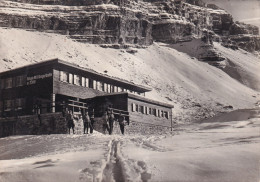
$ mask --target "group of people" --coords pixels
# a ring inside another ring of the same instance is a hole
[[[119,124],[121,132],[124,136],[124,128],[127,123],[127,122],[121,112],[119,114],[117,118],[118,119],[116,119],[115,114],[112,109],[108,110],[109,111],[104,112],[102,119],[102,123],[103,131],[104,133],[108,132],[110,136],[113,132],[114,122],[117,121]],[[84,127],[83,132],[84,134],[88,134],[90,131],[91,135],[93,132],[95,120],[94,119],[94,112],[91,113],[91,116],[88,111],[89,110],[82,109],[81,111],[81,115],[80,117],[82,118]],[[67,109],[66,108],[65,116],[64,116],[66,120],[68,129],[70,134],[71,128],[73,132],[73,134],[75,134],[75,125],[74,120],[79,118],[75,116],[74,116],[72,111]]]
[[[113,132],[114,122],[117,121],[118,121],[120,128],[122,134],[124,135],[124,128],[127,122],[121,112],[119,114],[118,119],[116,119],[114,113],[112,109],[109,111],[104,112],[102,120],[103,122],[103,131],[105,134],[107,130],[110,136]]]
[[[89,117],[88,111],[84,110],[81,110],[81,116],[83,121],[84,129],[83,131],[85,135],[86,134],[86,129],[87,131],[87,135],[89,130],[90,130],[90,133],[93,133],[94,125],[95,120],[94,119],[94,113],[90,116]],[[79,118],[75,116],[74,116],[72,111],[67,109],[66,108],[65,116],[64,116],[67,123],[68,131],[69,129],[69,135],[72,128],[73,134],[75,134],[75,125],[74,120]]]

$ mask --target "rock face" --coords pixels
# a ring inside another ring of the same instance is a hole
[[[98,44],[117,44],[150,45],[154,41],[158,41],[172,43],[184,41],[188,41],[194,38],[201,38],[206,30],[213,33],[227,41],[227,36],[232,35],[232,41],[237,43],[238,47],[251,51],[259,50],[259,40],[258,36],[259,32],[258,28],[253,26],[234,22],[232,16],[215,5],[207,5],[201,0],[126,0],[30,0],[5,0],[0,2],[1,9],[0,16],[0,26],[29,29],[65,34],[77,41]],[[248,39],[248,34],[253,37]]]
[[[259,35],[259,30],[257,26],[242,23],[238,22],[235,22],[237,23],[233,23],[230,28],[229,33],[230,31],[230,35],[248,34],[255,35]]]
[[[115,5],[111,5],[79,6],[73,6],[75,1],[54,1],[57,3],[63,3],[71,6],[59,6],[53,5],[42,6],[12,2],[6,2],[1,3],[7,7],[3,9],[0,19],[0,26],[30,29],[35,29],[39,31],[45,31],[66,34],[79,41],[97,44],[113,44],[117,43],[124,44],[122,43],[135,44],[143,44],[148,45],[152,43],[151,30],[152,27],[146,17],[142,15],[126,9],[122,9]],[[92,4],[96,1],[81,1],[87,4]],[[27,3],[34,3],[34,1],[24,1]],[[54,2],[48,1],[46,2],[52,4]],[[102,1],[97,1],[98,5]],[[45,1],[39,1],[40,4]]]

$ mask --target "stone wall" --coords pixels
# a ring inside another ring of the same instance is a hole
[[[155,135],[159,134],[158,135],[162,134],[171,133],[171,127],[169,126],[156,125],[139,122],[134,121],[130,121],[129,125],[126,125],[125,128],[125,135],[133,135],[137,134],[144,135],[151,135],[149,134]],[[102,118],[95,118],[95,122],[96,121],[94,126],[95,130],[101,133],[104,133],[103,130],[103,125]],[[120,129],[119,123],[116,120],[114,123],[113,131],[113,135],[117,134],[118,135],[122,135]],[[106,134],[108,134],[107,130],[105,133]]]
[[[156,125],[148,124],[140,122],[131,121],[129,125],[125,126],[125,133],[126,135],[131,134],[129,135],[133,134],[148,135],[152,134],[153,135],[157,135],[171,133],[171,127],[167,126]]]
[[[26,116],[22,116],[17,118],[0,118],[0,137],[12,136],[13,135],[33,135],[56,134],[64,134],[68,133],[67,124],[64,118],[61,113],[50,113],[46,114],[42,114],[39,118],[37,115]],[[130,121],[130,124],[125,126],[125,135],[139,134],[143,135],[156,134],[161,134],[170,133],[172,127],[166,126],[156,125],[139,122],[134,121]],[[103,132],[103,121],[101,117],[97,117],[99,118],[95,118],[94,130],[95,130],[101,133],[108,134],[108,131]],[[83,121],[80,119],[74,121],[75,125],[75,134],[79,135],[83,134]],[[117,121],[115,121],[114,124],[113,134],[117,134],[121,135],[120,127]]]
[[[67,133],[67,125],[65,122],[64,118],[61,113],[50,113],[46,114],[43,114],[39,116],[35,115],[27,116],[20,116],[16,118],[15,117],[7,118],[1,118],[0,121],[0,137],[3,137],[13,135],[29,135],[50,134],[56,134]]]

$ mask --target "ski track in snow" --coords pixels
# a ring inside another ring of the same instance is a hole
[[[106,163],[102,173],[102,182],[115,182],[136,181],[144,182],[148,181],[151,177],[151,175],[152,174],[148,173],[147,168],[145,162],[141,161],[136,161],[132,159],[129,159],[121,153],[121,146],[124,145],[125,141],[122,137],[119,138],[111,139],[108,145],[109,149],[109,154],[108,154]],[[135,140],[127,138],[126,141],[132,141],[136,142]]]

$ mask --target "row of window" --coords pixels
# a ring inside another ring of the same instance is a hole
[[[14,77],[10,78],[2,79],[0,81],[0,88],[2,89],[6,89],[16,87],[22,86],[26,85],[26,75],[22,75]]]
[[[81,76],[74,74],[69,73],[64,71],[60,71],[60,81],[68,83],[73,84],[84,87],[92,88],[100,91],[109,93],[120,92],[127,92],[144,96],[144,93],[135,92],[131,90],[116,86],[111,84],[105,83],[101,81],[96,80]]]
[[[24,108],[25,104],[25,98],[16,98],[18,99],[9,100],[5,100],[3,103],[1,100],[0,104],[0,108],[1,112],[3,108],[4,110],[5,111],[11,111],[12,109],[19,110]]]
[[[156,117],[164,118],[169,119],[170,115],[168,111],[164,111],[159,109],[147,107],[147,106],[140,105],[133,103],[132,104],[132,112],[137,112],[148,115],[152,115]]]

